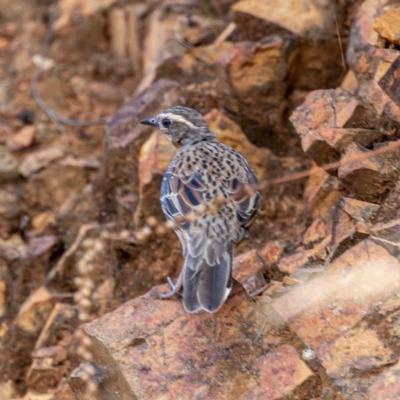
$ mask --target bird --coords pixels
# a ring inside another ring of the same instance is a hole
[[[173,224],[173,228],[181,242],[183,255],[185,259],[182,270],[175,284],[168,278],[172,291],[158,295],[163,298],[170,298],[183,287],[183,306],[187,313],[195,313],[201,310],[214,313],[219,310],[227,298],[232,288],[232,265],[235,244],[249,237],[248,230],[256,217],[260,207],[261,199],[256,175],[243,155],[234,149],[219,142],[216,134],[211,130],[201,114],[194,109],[182,106],[176,106],[165,110],[154,117],[141,120],[141,124],[148,125],[158,129],[165,134],[178,150],[168,167],[162,180],[160,198],[161,206],[167,220]]]

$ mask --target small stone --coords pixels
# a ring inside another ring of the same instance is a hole
[[[259,255],[268,266],[270,266],[274,264],[278,261],[280,257],[283,252],[284,248],[283,244],[278,241],[269,241],[271,242],[267,242],[265,246],[259,251],[258,252]]]
[[[52,162],[60,158],[64,155],[64,151],[61,148],[56,147],[50,148],[38,151],[33,153],[26,157],[24,161],[20,164],[19,169],[20,174],[25,178],[45,167]]]
[[[248,252],[240,255],[234,258],[233,265],[233,269],[232,274],[234,279],[241,283],[244,282],[263,268],[263,264],[261,263],[258,254],[254,249]]]
[[[5,180],[12,179],[18,176],[18,162],[10,152],[3,147],[0,146],[0,181]]]
[[[26,126],[23,128],[9,139],[7,142],[7,147],[11,152],[21,150],[28,147],[32,144],[35,137],[36,131],[36,127],[34,126]]]
[[[19,234],[12,234],[8,240],[4,240],[0,239],[0,255],[5,259],[11,261],[16,260],[22,258],[26,255],[27,251],[27,247],[22,238]]]
[[[55,300],[52,294],[44,287],[40,287],[29,296],[22,305],[18,314],[13,324],[18,328],[27,333],[34,335],[38,334],[45,324],[53,308]]]
[[[304,349],[302,353],[302,358],[307,361],[309,361],[315,359],[315,354],[313,350],[311,349]]]
[[[0,383],[0,398],[6,400],[16,399],[20,397],[17,390],[15,383],[11,380],[8,380],[8,381]]]

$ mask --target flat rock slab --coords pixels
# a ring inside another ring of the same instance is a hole
[[[107,370],[100,385],[99,399],[103,399],[101,392],[106,393],[106,399],[209,399],[224,398],[247,399],[277,399],[291,392],[313,375],[294,347],[283,343],[277,338],[269,336],[255,340],[265,321],[262,308],[237,284],[231,296],[218,313],[212,315],[205,312],[197,314],[186,314],[179,298],[160,300],[152,292],[126,303],[116,310],[84,326],[85,332],[92,338],[94,361],[98,367]],[[79,373],[76,369],[71,375],[70,384],[76,395],[80,400]]]
[[[331,378],[352,378],[355,371],[367,371],[396,362],[398,358],[376,329],[361,324],[363,317],[373,309],[379,310],[391,295],[398,292],[400,287],[400,263],[382,247],[369,240],[364,240],[351,248],[340,256],[329,266],[324,274],[307,283],[296,288],[273,301],[273,307],[296,334],[309,345],[323,365]]]

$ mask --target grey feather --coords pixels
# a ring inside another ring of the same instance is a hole
[[[231,287],[232,262],[233,252],[232,243],[229,247],[229,253],[225,253],[215,266],[210,266],[206,261],[201,265],[200,278],[197,290],[197,298],[202,308],[211,313],[218,311],[229,294]]]
[[[192,313],[197,311],[201,309],[201,306],[198,300],[197,289],[200,277],[200,274],[196,273],[193,269],[189,267],[193,261],[190,256],[187,256],[184,266],[183,297],[183,302],[184,308],[187,312]]]

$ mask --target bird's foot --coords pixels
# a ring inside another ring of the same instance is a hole
[[[175,284],[173,282],[171,278],[169,276],[167,279],[169,284],[171,288],[171,290],[170,292],[162,293],[158,293],[158,297],[165,299],[168,298],[172,297],[174,295],[181,289],[183,281],[183,271],[182,271],[179,276]]]

